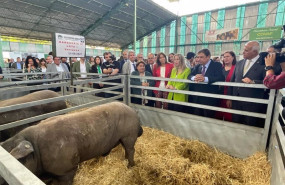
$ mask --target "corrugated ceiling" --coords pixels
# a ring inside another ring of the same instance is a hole
[[[119,48],[125,46],[133,41],[133,17],[134,11],[133,0],[0,0],[0,32],[2,35],[36,39],[51,40],[51,36],[53,32],[81,35],[85,35],[87,44],[92,45]],[[137,0],[137,39],[164,25],[176,19],[177,16],[149,0]]]

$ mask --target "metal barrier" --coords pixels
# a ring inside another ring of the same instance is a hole
[[[65,109],[33,117],[20,120],[2,125],[0,125],[0,131],[37,121],[72,111],[87,107],[103,104],[117,100],[123,98],[124,102],[127,103],[126,97],[126,93],[127,87],[124,85],[126,77],[122,75],[123,76],[116,76],[100,79],[99,78],[95,79],[82,80],[74,81],[74,85],[80,85],[76,88],[81,88],[80,86],[86,84],[90,82],[96,83],[97,82],[109,84],[114,86],[102,89],[97,89],[87,88],[84,92],[67,95],[62,96],[54,98],[47,99],[26,103],[3,107],[0,108],[0,113],[34,106],[62,100],[69,100],[73,98],[82,97],[105,91],[112,93],[114,92],[110,90],[123,89],[123,92],[116,93],[116,96],[108,98],[105,98],[93,101],[90,101],[84,104],[78,105]],[[32,173],[27,169],[18,161],[7,152],[0,146],[0,174],[9,184],[18,185],[26,185],[31,184],[36,185],[40,185],[44,184]],[[60,86],[66,89],[68,86],[71,91],[71,88],[70,82],[63,82],[59,83],[56,83],[44,85],[29,86],[29,87],[24,86],[20,86],[8,89],[4,88],[0,89],[0,93],[6,93],[27,91],[40,89],[44,89],[48,87],[55,87]],[[115,79],[120,79],[124,83],[119,84],[109,83],[104,81],[114,80]],[[23,84],[31,82],[29,81],[23,81],[21,82],[15,82]],[[41,82],[52,82],[54,81],[45,80]],[[62,94],[67,94],[64,90]],[[6,82],[9,83],[16,83],[14,82]],[[2,85],[1,82],[2,87],[6,85]]]
[[[267,105],[267,109],[266,114],[236,110],[199,104],[188,102],[182,102],[159,98],[137,95],[129,94],[128,97],[144,98],[150,100],[156,100],[169,103],[182,105],[190,107],[199,108],[210,110],[225,112],[261,118],[265,119],[265,124],[264,128],[259,128],[226,121],[177,112],[149,107],[133,104],[130,105],[137,108],[142,119],[143,124],[149,126],[159,128],[178,136],[190,139],[198,139],[225,152],[237,157],[242,158],[248,157],[257,151],[265,151],[268,137],[269,129],[276,90],[271,89],[269,99],[263,99],[240,97],[225,95],[189,91],[164,89],[152,87],[146,87],[133,85],[129,85],[130,88],[142,88],[146,89],[171,92],[199,96],[240,101],[259,103]],[[228,86],[232,86],[267,89],[263,84],[226,83],[228,82],[216,82],[211,85]],[[148,77],[129,76],[130,79],[135,78],[154,80],[175,81],[189,83],[189,85],[196,83],[189,80],[184,80]]]
[[[285,184],[285,173],[284,175],[285,167],[285,143],[284,126],[285,120],[283,116],[282,115],[282,111],[284,108],[281,103],[282,97],[284,97],[285,95],[285,91],[283,90],[279,90],[277,94],[276,102],[275,106],[271,132],[268,153],[268,157],[271,163],[272,167],[272,171],[271,184],[274,185],[278,185]]]
[[[29,91],[33,91],[36,90],[53,88],[62,87],[66,84],[68,79],[59,78],[51,79],[30,80],[23,80],[26,75],[36,75],[55,74],[59,74],[59,77],[62,77],[64,73],[60,72],[52,72],[50,73],[16,73],[18,74],[5,73],[2,75],[7,81],[1,82],[0,85],[0,99],[8,99],[26,95]],[[23,79],[17,79],[17,81],[13,81],[10,79],[14,79],[15,76],[22,77],[23,77]],[[4,93],[5,91],[9,92],[13,92],[8,94]],[[53,83],[51,84],[48,83]],[[24,88],[21,87],[26,87]],[[63,91],[62,94],[64,93]]]
[[[149,77],[130,76],[120,75],[110,77],[106,75],[87,73],[90,76],[101,77],[103,78],[96,78],[75,80],[72,86],[69,81],[45,85],[45,87],[55,87],[55,85],[59,85],[63,87],[62,96],[56,98],[48,99],[0,108],[0,113],[52,102],[80,97],[92,96],[96,93],[103,92],[113,93],[115,96],[107,99],[103,98],[95,101],[91,101],[59,111],[17,121],[0,126],[0,131],[6,129],[40,120],[82,108],[102,104],[123,98],[124,103],[129,105],[137,109],[143,125],[154,127],[164,130],[178,136],[191,139],[198,139],[202,141],[234,156],[242,158],[246,157],[257,151],[265,151],[266,147],[275,95],[276,90],[270,90],[270,94],[269,99],[243,98],[225,95],[176,90],[163,89],[152,87],[135,86],[130,84],[130,79],[137,78],[156,80],[163,80],[185,82],[191,85],[192,81]],[[131,94],[131,88],[139,88],[187,94],[188,95],[203,96],[221,99],[226,99],[258,103],[267,105],[267,110],[266,114],[248,112],[237,110],[215,107],[187,102],[181,102],[159,98]],[[260,128],[209,118],[178,112],[139,105],[131,103],[131,97],[142,98],[150,100],[155,100],[197,108],[201,108],[256,117],[265,119],[265,124],[264,128]],[[281,93],[279,93],[275,109],[269,154],[273,167],[272,176],[274,184],[280,182],[284,183],[284,174],[280,175],[284,169],[284,163],[280,164],[280,158],[283,159],[284,155],[285,140],[280,124],[277,126],[278,121],[276,113],[278,106],[280,111],[280,105]],[[2,153],[3,148],[0,147],[1,156],[0,159],[0,175],[6,179],[9,183],[17,185],[28,184],[24,179],[23,183],[21,176],[13,171],[14,170],[7,159],[10,159],[11,155],[7,153]],[[264,85],[258,84],[252,84],[217,82],[212,85],[227,86],[235,86],[266,89]],[[42,89],[44,85],[23,87],[18,86],[10,89],[0,89],[0,93],[8,93],[12,91],[24,91]],[[85,85],[89,83],[100,83],[113,86],[101,89],[94,89]],[[28,171],[23,171],[24,175],[32,179],[36,178]],[[13,160],[13,166],[22,166],[19,162]],[[110,80],[115,80],[120,79],[121,83],[107,82]],[[123,92],[111,91],[116,89],[123,89]],[[83,91],[80,93],[74,93],[74,88],[76,92]],[[41,183],[32,183],[36,185]]]

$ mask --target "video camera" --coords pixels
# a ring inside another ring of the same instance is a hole
[[[116,61],[116,58],[112,53],[111,57],[112,61]]]
[[[285,48],[285,40],[284,35],[278,42],[273,45],[274,48],[276,49],[280,49]],[[279,53],[276,53],[276,62],[279,63],[285,62],[285,53],[283,52]],[[264,66],[265,60],[264,62],[265,57],[270,53],[266,52],[260,52],[259,56],[262,58],[262,63]],[[283,32],[285,29],[285,25],[283,25],[282,28]]]

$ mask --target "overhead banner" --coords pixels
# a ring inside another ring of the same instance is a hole
[[[249,40],[279,40],[281,38],[282,30],[282,26],[275,26],[277,27],[272,27],[258,28],[254,28],[250,30],[249,36]]]
[[[85,45],[86,45],[85,41],[85,37],[78,35],[71,35],[67,34],[55,33],[54,35],[52,44],[54,55],[58,57],[85,57]]]
[[[230,28],[226,29],[212,30],[206,31],[205,36],[205,41],[211,42],[216,41],[221,41],[236,40],[238,39],[238,35],[239,29],[237,28]]]

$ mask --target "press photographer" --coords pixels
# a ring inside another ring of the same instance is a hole
[[[271,89],[280,89],[285,87],[285,55],[284,51],[282,54],[281,50],[285,47],[285,39],[281,37],[280,41],[273,45],[269,47],[273,49],[272,53],[270,52],[264,52],[260,53],[260,55],[263,59],[264,58],[266,74],[266,77],[265,77],[263,82],[265,86]],[[276,65],[280,64],[282,71],[280,74],[276,75],[275,76],[274,70],[274,66],[276,66]],[[285,30],[285,25],[283,25],[282,29]]]
[[[269,53],[265,58],[265,63],[266,77],[265,77],[263,82],[265,86],[271,89],[278,89],[285,88],[285,62],[284,57],[282,61],[278,58],[276,60],[276,54],[274,53]],[[282,71],[280,75],[275,75],[274,72],[273,67],[275,63],[275,62],[279,62],[282,69]],[[280,55],[277,56],[279,57]]]

